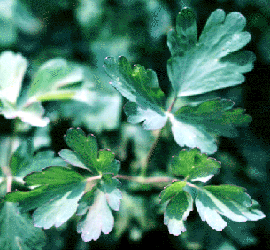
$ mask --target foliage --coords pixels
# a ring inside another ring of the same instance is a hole
[[[119,238],[129,229],[132,240],[139,240],[143,232],[156,228],[159,214],[164,213],[164,222],[170,234],[177,236],[190,231],[188,217],[195,205],[201,220],[217,231],[223,230],[233,222],[257,221],[265,217],[257,201],[251,198],[243,187],[233,185],[229,183],[214,185],[213,177],[223,170],[219,161],[207,155],[215,154],[216,159],[219,155],[217,140],[221,137],[235,137],[239,135],[238,127],[248,126],[252,118],[241,108],[235,108],[235,103],[229,99],[217,96],[218,92],[209,98],[214,91],[238,85],[245,81],[243,75],[252,69],[255,56],[251,51],[240,51],[251,39],[250,33],[243,31],[246,24],[245,16],[237,12],[227,13],[219,9],[213,12],[208,19],[199,38],[197,34],[196,13],[190,8],[183,8],[176,18],[176,27],[167,33],[167,44],[171,54],[167,62],[167,69],[171,87],[164,89],[156,72],[139,65],[132,66],[124,56],[105,58],[104,67],[107,76],[94,69],[59,57],[47,60],[28,62],[22,54],[9,51],[2,52],[0,56],[0,110],[4,120],[9,123],[12,131],[1,139],[8,137],[6,150],[2,144],[2,160],[0,171],[0,218],[1,222],[0,245],[3,249],[42,249],[46,243],[43,230],[55,228],[60,231],[67,226],[67,221],[75,221],[77,230],[84,242],[100,239],[102,233],[110,234],[115,226],[115,237]],[[78,1],[75,17],[87,39],[91,39],[91,28],[99,23],[99,18],[103,17],[110,30],[114,29],[104,16],[102,9],[106,2],[82,1]],[[40,138],[47,140],[45,146],[50,148],[50,128],[56,125],[61,119],[69,123],[64,139],[67,149],[59,143],[60,150],[57,155],[51,150],[40,148]],[[40,32],[40,20],[29,14],[30,9],[39,8],[32,5],[25,5],[19,0],[13,3],[15,9],[14,20],[19,7],[33,22],[33,33]],[[123,106],[129,125],[120,122],[121,99],[117,92],[129,101]],[[67,8],[69,0],[43,7],[59,10]],[[144,5],[153,16],[158,10],[154,0]],[[160,34],[155,28],[150,32],[154,40],[158,40]],[[119,134],[106,136],[106,131],[119,128]],[[93,40],[91,49],[98,54],[99,43]],[[161,12],[168,24],[167,11],[164,7]],[[4,46],[15,43],[7,37]],[[123,38],[115,37],[112,43],[118,43]],[[159,146],[159,141],[167,143],[168,147]],[[126,40],[123,46],[127,48],[131,42]],[[90,133],[86,134],[80,127],[85,127]],[[129,145],[131,140],[134,144],[131,151]],[[14,21],[13,26],[23,28]],[[164,161],[159,162],[158,152]],[[123,30],[129,31],[128,27],[122,26]],[[122,159],[122,168],[117,157]],[[110,31],[103,39],[110,37]],[[129,157],[133,152],[135,160]],[[98,66],[101,58],[96,58]],[[127,169],[125,163],[130,160]],[[121,26],[121,22],[113,25]],[[16,33],[12,26],[12,34]],[[173,139],[176,143],[173,148]]]

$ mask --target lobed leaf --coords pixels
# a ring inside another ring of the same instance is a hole
[[[160,197],[161,201],[159,202],[164,203],[171,199],[178,193],[182,191],[186,184],[186,181],[176,181],[178,182],[173,182],[173,183],[165,187],[165,188],[162,192],[161,190]]]
[[[177,110],[174,115],[170,114],[170,118],[175,141],[181,146],[195,147],[199,147],[203,153],[213,154],[217,149],[213,135],[219,135],[231,137],[237,136],[236,126],[245,126],[251,122],[251,116],[244,114],[244,110],[240,108],[236,109],[232,109],[234,104],[232,101],[224,99],[214,99],[203,102],[196,106],[184,106]]]
[[[170,234],[177,236],[182,232],[186,231],[186,229],[184,225],[184,221],[188,218],[189,212],[193,210],[193,200],[190,194],[184,191],[180,191],[170,200],[166,208],[164,216],[164,224],[167,225]]]
[[[65,167],[66,163],[60,158],[55,156],[54,152],[50,151],[39,152],[34,156],[28,155],[28,154],[25,150],[25,145],[20,145],[17,149],[13,154],[11,158],[10,166],[12,173],[13,176],[22,177],[24,177],[32,172],[36,172],[41,171],[45,168],[52,166],[60,166]]]
[[[155,72],[151,70],[145,70],[144,66],[136,65],[132,68],[125,57],[121,57],[117,60],[108,56],[105,60],[104,65],[106,73],[112,78],[112,86],[116,88],[120,93],[130,101],[125,107],[125,111],[128,117],[128,122],[135,123],[143,122],[143,127],[146,129],[157,129],[161,128],[165,125],[167,118],[164,112],[164,107],[165,95],[159,87],[157,76]]]
[[[195,148],[188,151],[186,150],[182,150],[177,157],[173,157],[173,160],[171,164],[171,170],[173,175],[180,176],[178,175],[184,176],[186,180],[194,181],[198,181],[205,182],[212,178],[219,170],[220,168],[220,163],[218,162],[214,159],[209,157],[208,158],[206,154],[201,154],[199,150],[200,149]]]
[[[178,14],[176,25],[176,30],[171,30],[168,34],[167,43],[173,57],[168,60],[167,65],[168,74],[173,87],[175,96],[189,96],[201,94],[211,91],[240,84],[245,80],[242,74],[251,70],[256,56],[251,51],[235,52],[247,44],[250,40],[250,33],[242,31],[246,24],[246,20],[242,14],[237,12],[230,13],[226,16],[224,11],[219,9],[213,12],[207,21],[202,33],[197,42],[197,29],[195,21],[195,14],[190,8],[185,8]]]
[[[191,188],[186,186],[185,190],[196,194],[195,202],[196,204],[197,210],[202,220],[207,222],[207,224],[217,231],[221,231],[223,229],[227,226],[227,222],[222,219],[221,214],[233,221],[240,222],[252,221],[256,221],[265,217],[264,213],[257,209],[257,202],[255,202],[245,193],[243,188],[235,186],[227,185],[221,185],[219,186],[207,186],[204,188],[195,188],[197,189]],[[193,189],[191,192],[190,189]]]
[[[120,200],[122,197],[121,192],[116,188],[119,184],[117,180],[113,178],[109,175],[104,175],[99,187],[96,190],[88,192],[90,194],[85,196],[84,200],[80,204],[78,208],[79,214],[84,214],[79,223],[77,229],[78,232],[82,234],[83,241],[87,242],[93,240],[97,240],[101,234],[101,232],[107,234],[111,232],[114,224],[114,220],[111,209],[117,211],[119,210]]]
[[[59,154],[64,160],[71,164],[71,165],[90,170],[92,172],[97,175],[99,174],[112,173],[115,175],[117,175],[120,165],[118,160],[114,160],[114,153],[109,150],[100,150],[98,151],[96,139],[93,135],[86,136],[82,130],[78,128],[76,129],[71,128],[67,132],[65,139],[67,144],[73,151],[65,149],[60,151]]]
[[[53,226],[58,227],[68,220],[76,211],[78,206],[78,202],[82,196],[86,185],[85,178],[70,169],[61,167],[53,167],[45,169],[42,173],[34,173],[26,177],[26,184],[31,185],[42,185],[28,192],[19,191],[8,193],[5,197],[5,201],[15,202],[19,202],[22,212],[35,209],[33,216],[34,218],[35,226],[47,229]]]

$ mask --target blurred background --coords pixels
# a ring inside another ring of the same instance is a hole
[[[96,242],[84,243],[76,230],[77,219],[71,220],[59,228],[53,228],[46,231],[47,241],[46,250],[75,249],[103,249],[118,250],[123,248],[136,249],[147,245],[153,249],[224,250],[270,249],[270,177],[269,173],[270,161],[270,86],[269,82],[270,62],[270,0],[184,0],[180,1],[156,0],[0,0],[0,51],[10,50],[20,53],[29,60],[25,85],[39,66],[49,59],[60,57],[82,66],[85,73],[85,80],[90,90],[87,104],[76,101],[52,102],[45,103],[46,114],[52,121],[48,127],[37,129],[36,135],[40,138],[38,145],[40,149],[48,147],[56,152],[66,147],[63,137],[67,129],[73,126],[80,126],[88,133],[94,133],[97,137],[100,147],[113,149],[121,163],[121,173],[136,174],[141,164],[145,159],[153,141],[151,132],[142,130],[140,125],[136,126],[126,123],[126,117],[122,110],[125,100],[109,85],[109,79],[103,69],[104,57],[125,55],[134,64],[140,64],[157,72],[161,88],[167,95],[171,87],[166,71],[166,63],[170,56],[166,41],[166,34],[174,26],[177,13],[185,6],[192,8],[196,12],[199,35],[210,13],[219,8],[229,12],[241,12],[247,19],[246,30],[252,34],[252,40],[244,49],[253,51],[257,58],[253,71],[245,75],[247,79],[241,86],[217,91],[212,94],[233,100],[237,107],[245,108],[247,113],[254,119],[248,128],[239,130],[240,136],[236,138],[218,138],[219,151],[212,156],[221,162],[222,167],[219,175],[213,179],[212,184],[232,184],[245,187],[250,195],[260,203],[262,211],[266,214],[266,218],[257,222],[237,223],[228,221],[228,227],[221,232],[216,232],[200,219],[195,210],[189,215],[186,232],[177,237],[171,236],[163,222],[162,208],[157,205],[159,190],[148,187],[138,187],[132,184],[123,183],[129,190],[128,194],[123,191],[123,200],[119,213],[115,213],[115,228],[111,234],[101,236]],[[179,151],[179,146],[175,144],[171,136],[165,134],[160,140],[154,153],[149,172],[165,171],[169,159],[164,159],[164,154],[171,156]],[[1,116],[1,133],[8,131],[9,123]]]

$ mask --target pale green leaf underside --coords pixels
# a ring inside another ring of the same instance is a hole
[[[70,219],[76,211],[78,206],[78,202],[81,198],[84,192],[86,182],[81,182],[76,185],[73,185],[72,190],[66,192],[56,198],[51,200],[42,206],[36,209],[33,215],[34,219],[34,223],[36,227],[41,227],[45,229],[49,229],[53,226],[58,227]]]
[[[81,236],[83,240],[83,241],[87,242],[93,240],[97,240],[102,232],[106,234],[110,233],[113,227],[114,220],[113,217],[112,212],[106,200],[106,194],[100,190],[98,189],[97,188],[95,195],[94,201],[92,205],[88,208],[88,210],[87,214],[83,216],[77,227],[77,231],[82,234]]]
[[[43,127],[47,126],[49,122],[49,118],[45,117],[46,118],[43,117],[44,113],[44,109],[42,106],[40,102],[34,102],[26,106],[21,107],[19,108],[14,105],[8,101],[4,99],[2,99],[1,112],[5,117],[7,119],[11,119],[20,118],[23,122],[28,123],[33,126],[42,127]]]
[[[168,39],[167,43],[172,54],[172,58],[168,60],[167,68],[169,77],[174,88],[175,96],[189,96],[201,94],[211,91],[241,84],[244,80],[243,73],[248,72],[252,69],[255,58],[254,53],[247,51],[236,52],[250,41],[250,33],[242,31],[246,24],[246,20],[240,13],[236,12],[229,13],[226,18],[225,12],[219,9],[213,12],[209,18],[200,37],[197,42],[197,34],[195,20],[195,16],[192,10],[184,8],[177,18],[176,30],[171,30],[168,35]]]
[[[220,231],[226,227],[227,223],[222,219],[221,215],[225,216],[231,220],[237,222],[256,221],[265,217],[265,215],[261,211],[256,208],[256,202],[252,205],[253,202],[249,196],[245,193],[243,188],[239,187],[224,185],[220,186],[211,186],[196,190],[197,195],[195,201],[198,212],[203,221],[206,221],[214,230]]]

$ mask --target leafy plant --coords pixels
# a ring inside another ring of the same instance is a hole
[[[106,235],[112,231],[114,224],[113,210],[124,214],[117,217],[118,232],[122,233],[128,227],[128,223],[121,223],[121,219],[136,219],[140,225],[146,224],[138,218],[146,216],[143,208],[131,215],[127,209],[135,209],[137,203],[142,207],[147,202],[133,197],[127,192],[136,189],[149,190],[153,187],[165,189],[159,193],[159,201],[164,213],[164,222],[171,234],[178,235],[186,231],[185,222],[195,203],[199,215],[211,228],[220,231],[226,227],[227,223],[220,215],[236,222],[256,221],[265,217],[257,202],[246,193],[244,188],[227,184],[223,185],[203,185],[219,172],[221,163],[205,155],[217,152],[216,136],[237,136],[237,126],[246,126],[252,119],[240,108],[233,108],[234,104],[231,100],[218,98],[194,102],[189,97],[240,84],[244,81],[243,73],[251,70],[255,57],[251,51],[238,51],[250,41],[250,34],[244,31],[245,19],[240,13],[234,12],[227,15],[221,10],[214,11],[208,20],[198,40],[195,14],[190,8],[184,8],[177,17],[176,28],[168,33],[168,46],[171,52],[171,57],[167,63],[168,74],[172,85],[172,93],[167,97],[159,85],[156,73],[139,65],[131,67],[126,58],[121,56],[117,59],[109,57],[105,59],[105,70],[112,80],[111,84],[129,101],[124,108],[129,123],[141,123],[144,130],[155,130],[155,141],[149,134],[141,133],[146,140],[152,143],[147,157],[140,151],[137,157],[142,157],[139,176],[122,174],[119,161],[115,159],[115,154],[109,149],[98,149],[98,143],[94,134],[86,135],[81,128],[68,128],[65,137],[65,142],[70,149],[62,149],[56,157],[52,151],[34,152],[34,137],[25,139],[18,125],[26,123],[30,125],[26,131],[30,131],[31,126],[48,126],[49,119],[43,117],[44,113],[42,102],[62,100],[86,102],[80,96],[91,91],[84,82],[83,69],[79,66],[71,64],[62,59],[54,59],[47,62],[38,69],[26,90],[21,88],[23,77],[27,67],[26,58],[12,52],[2,52],[0,59],[1,83],[0,87],[1,111],[5,118],[13,119],[13,135],[7,162],[1,168],[1,227],[0,246],[4,249],[41,249],[44,243],[42,230],[61,226],[75,215],[79,216],[77,231],[85,242],[98,239],[103,231]],[[165,174],[156,170],[152,176],[146,176],[151,156],[160,136],[166,132],[168,120],[176,144],[192,149],[183,149],[173,157]],[[13,151],[14,143],[16,137],[20,138],[20,145]],[[27,212],[32,211],[33,225]],[[139,184],[134,186],[125,183],[126,181]],[[119,191],[123,187],[127,187],[125,192]],[[124,204],[121,210],[121,200]],[[150,229],[156,223],[151,223]]]

